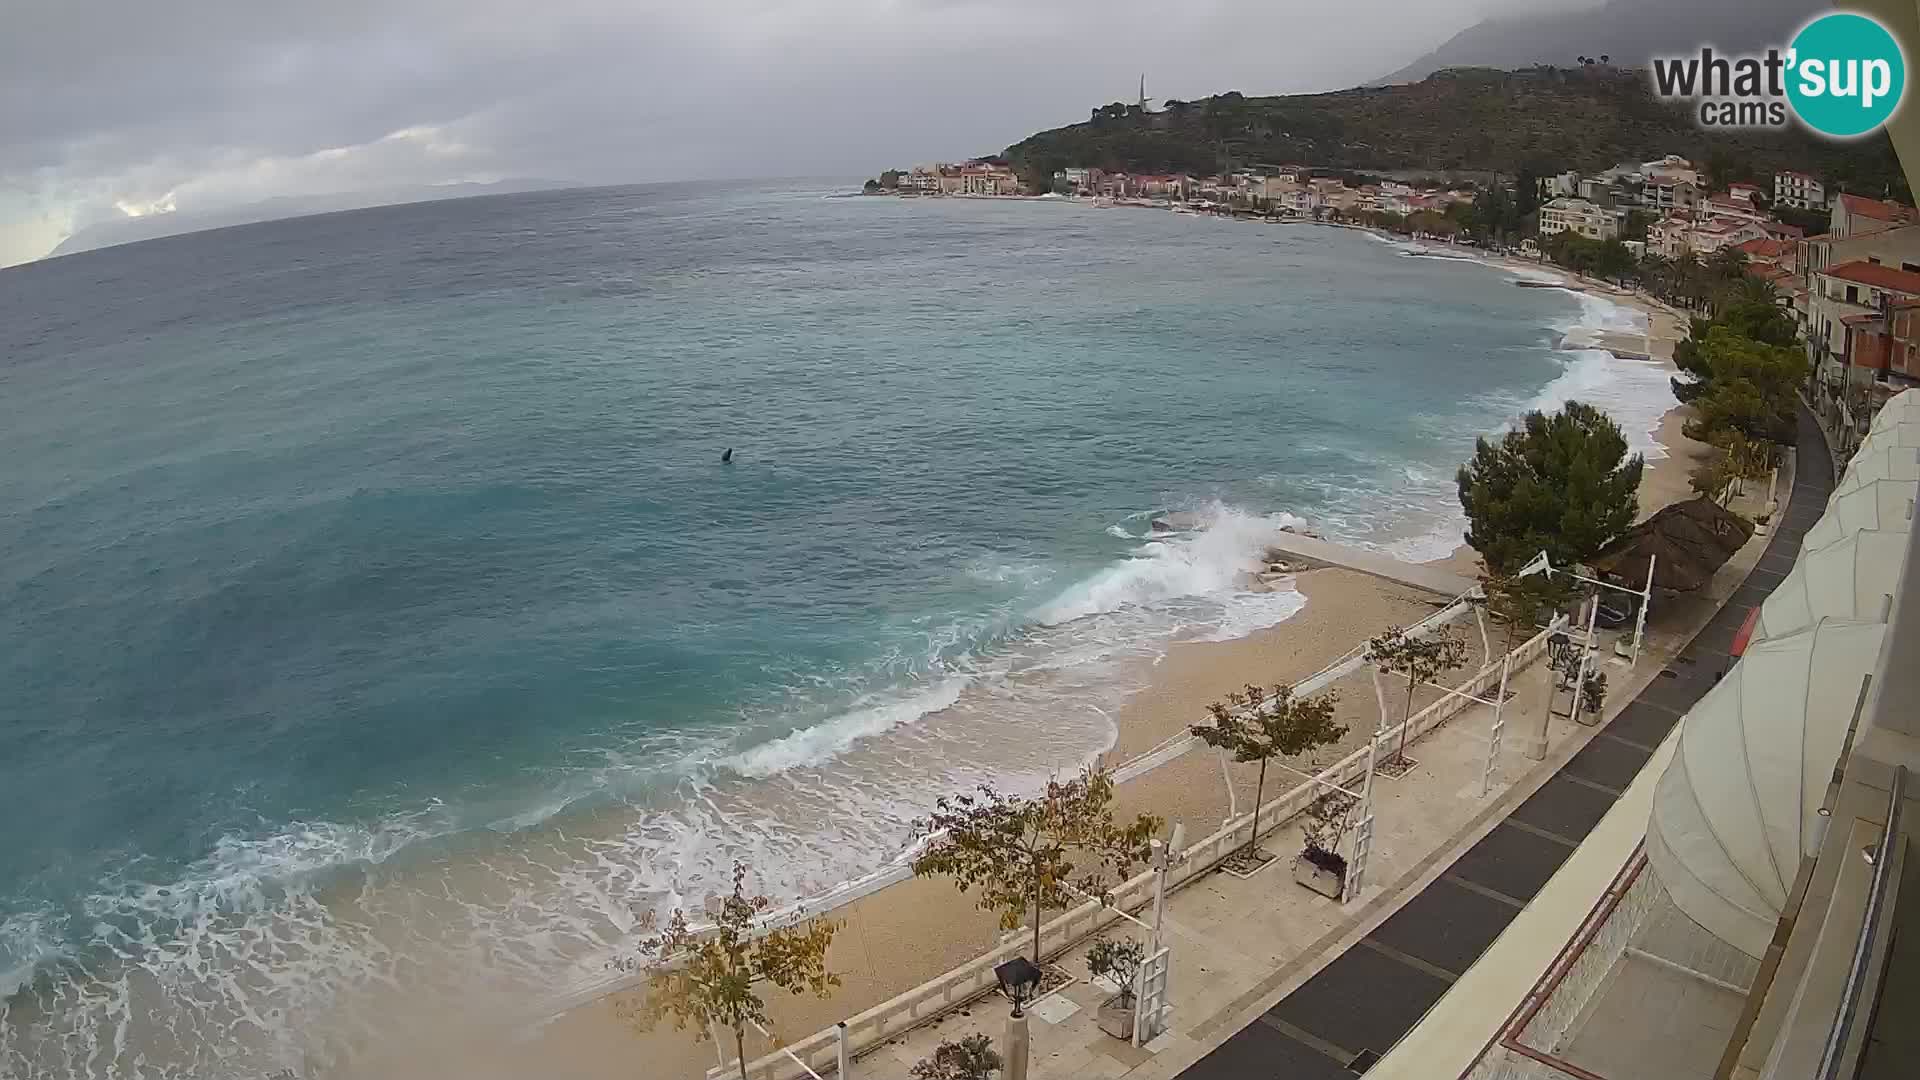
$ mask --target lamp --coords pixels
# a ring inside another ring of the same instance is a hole
[[[1025,957],[1017,956],[995,967],[994,971],[1001,991],[1014,1005],[1012,1016],[1017,1018],[1023,1015],[1021,1008],[1024,1003],[1033,999],[1042,979],[1041,969]]]

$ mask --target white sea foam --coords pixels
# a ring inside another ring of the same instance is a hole
[[[1674,405],[1670,382],[1671,372],[1660,363],[1622,358],[1600,349],[1585,349],[1568,352],[1564,370],[1526,405],[1529,410],[1554,411],[1573,399],[1600,407],[1619,424],[1632,451],[1643,453],[1649,460],[1667,457],[1667,448],[1658,442],[1657,435],[1662,418]]]
[[[725,760],[724,764],[745,777],[768,777],[794,769],[827,761],[862,739],[879,735],[955,705],[969,680],[961,676],[949,676],[918,692],[891,695],[885,700],[869,700],[826,723],[800,729]]]
[[[1168,535],[1139,547],[1127,558],[1070,587],[1034,611],[1035,620],[1045,625],[1056,625],[1102,613],[1183,598],[1232,593],[1243,588],[1248,576],[1259,568],[1262,548],[1284,525],[1301,523],[1290,515],[1257,516],[1217,504],[1201,515],[1204,525],[1198,532]]]
[[[1566,285],[1569,279],[1563,274],[1543,268],[1528,268],[1508,266],[1501,266],[1505,271],[1512,275],[1510,280],[1561,285]]]

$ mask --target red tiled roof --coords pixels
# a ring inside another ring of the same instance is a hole
[[[1801,227],[1780,222],[1768,220],[1761,223],[1763,227],[1772,234],[1797,240],[1804,237],[1804,231]]]
[[[1762,237],[1746,241],[1735,247],[1751,257],[1766,258],[1776,258],[1788,252],[1791,248],[1786,242]]]
[[[1828,276],[1892,291],[1920,295],[1920,274],[1876,264],[1863,260],[1856,260],[1828,268],[1824,273]]]
[[[1904,220],[1910,212],[1909,208],[1879,200],[1843,193],[1838,198],[1848,214],[1862,216],[1890,222]]]

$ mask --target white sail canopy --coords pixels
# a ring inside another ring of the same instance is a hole
[[[1920,415],[1910,420],[1904,420],[1871,430],[1854,454],[1855,460],[1885,447],[1920,447]]]
[[[1750,647],[1739,663],[1684,716],[1676,753],[1656,788],[1646,847],[1652,868],[1678,907],[1713,935],[1757,958],[1765,951],[1803,856],[1816,852],[1820,839],[1819,809],[1849,726],[1862,677],[1876,665],[1884,624],[1830,620]]]
[[[1804,549],[1787,575],[1762,604],[1748,646],[1802,630],[1825,618],[1867,621],[1884,620],[1888,597],[1897,594],[1908,541],[1908,531],[1863,530],[1821,547]]]
[[[1848,463],[1844,475],[1834,489],[1836,494],[1852,490],[1874,480],[1920,480],[1920,448],[1884,445],[1865,449]]]
[[[1909,389],[1890,398],[1874,417],[1872,428],[1875,432],[1900,423],[1920,421],[1920,394]]]
[[[1916,497],[1920,497],[1920,481],[1877,480],[1864,483],[1854,489],[1832,496],[1824,514],[1803,537],[1803,550],[1811,550],[1834,542],[1863,529],[1903,532],[1910,531]]]

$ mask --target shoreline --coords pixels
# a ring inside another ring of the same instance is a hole
[[[1204,719],[1205,704],[1246,683],[1292,682],[1309,675],[1387,625],[1415,622],[1443,602],[1437,597],[1341,568],[1319,568],[1292,575],[1292,585],[1307,599],[1304,608],[1281,622],[1229,640],[1176,642],[1145,666],[1144,682],[1114,714],[1115,740],[1097,759],[1110,766],[1137,756]],[[830,912],[845,923],[828,960],[844,984],[829,1002],[783,996],[769,1002],[780,1033],[788,1038],[803,1036],[926,981],[988,949],[1000,939],[994,920],[946,881],[906,878],[807,914]],[[712,1049],[670,1030],[639,1036],[616,1015],[626,994],[604,995],[557,1017],[527,1044],[534,1056],[494,1052],[473,1063],[478,1075],[513,1075],[532,1061],[565,1075],[614,1076],[636,1058],[689,1073],[712,1061]],[[1230,776],[1241,807],[1251,799],[1256,766],[1224,766],[1210,753],[1191,753],[1118,785],[1115,804],[1118,817],[1149,811],[1205,832],[1226,816],[1232,802],[1222,778]],[[1640,489],[1640,517],[1691,494],[1687,475],[1700,448],[1681,434],[1684,407],[1676,404],[1665,412],[1650,437],[1665,453],[1647,461]],[[1670,354],[1685,324],[1653,301],[1632,295],[1604,293],[1606,299],[1632,307],[1646,317],[1646,333],[1602,332],[1596,348],[1673,368]],[[1364,742],[1375,708],[1367,679],[1351,675],[1336,685],[1348,737],[1317,755],[1319,765]],[[1479,574],[1478,556],[1463,543],[1447,556],[1428,562],[1470,577]],[[1496,269],[1540,271],[1524,261],[1477,255],[1474,260]],[[772,1047],[749,1041],[750,1058]],[[1477,635],[1469,629],[1470,649],[1479,663]]]

